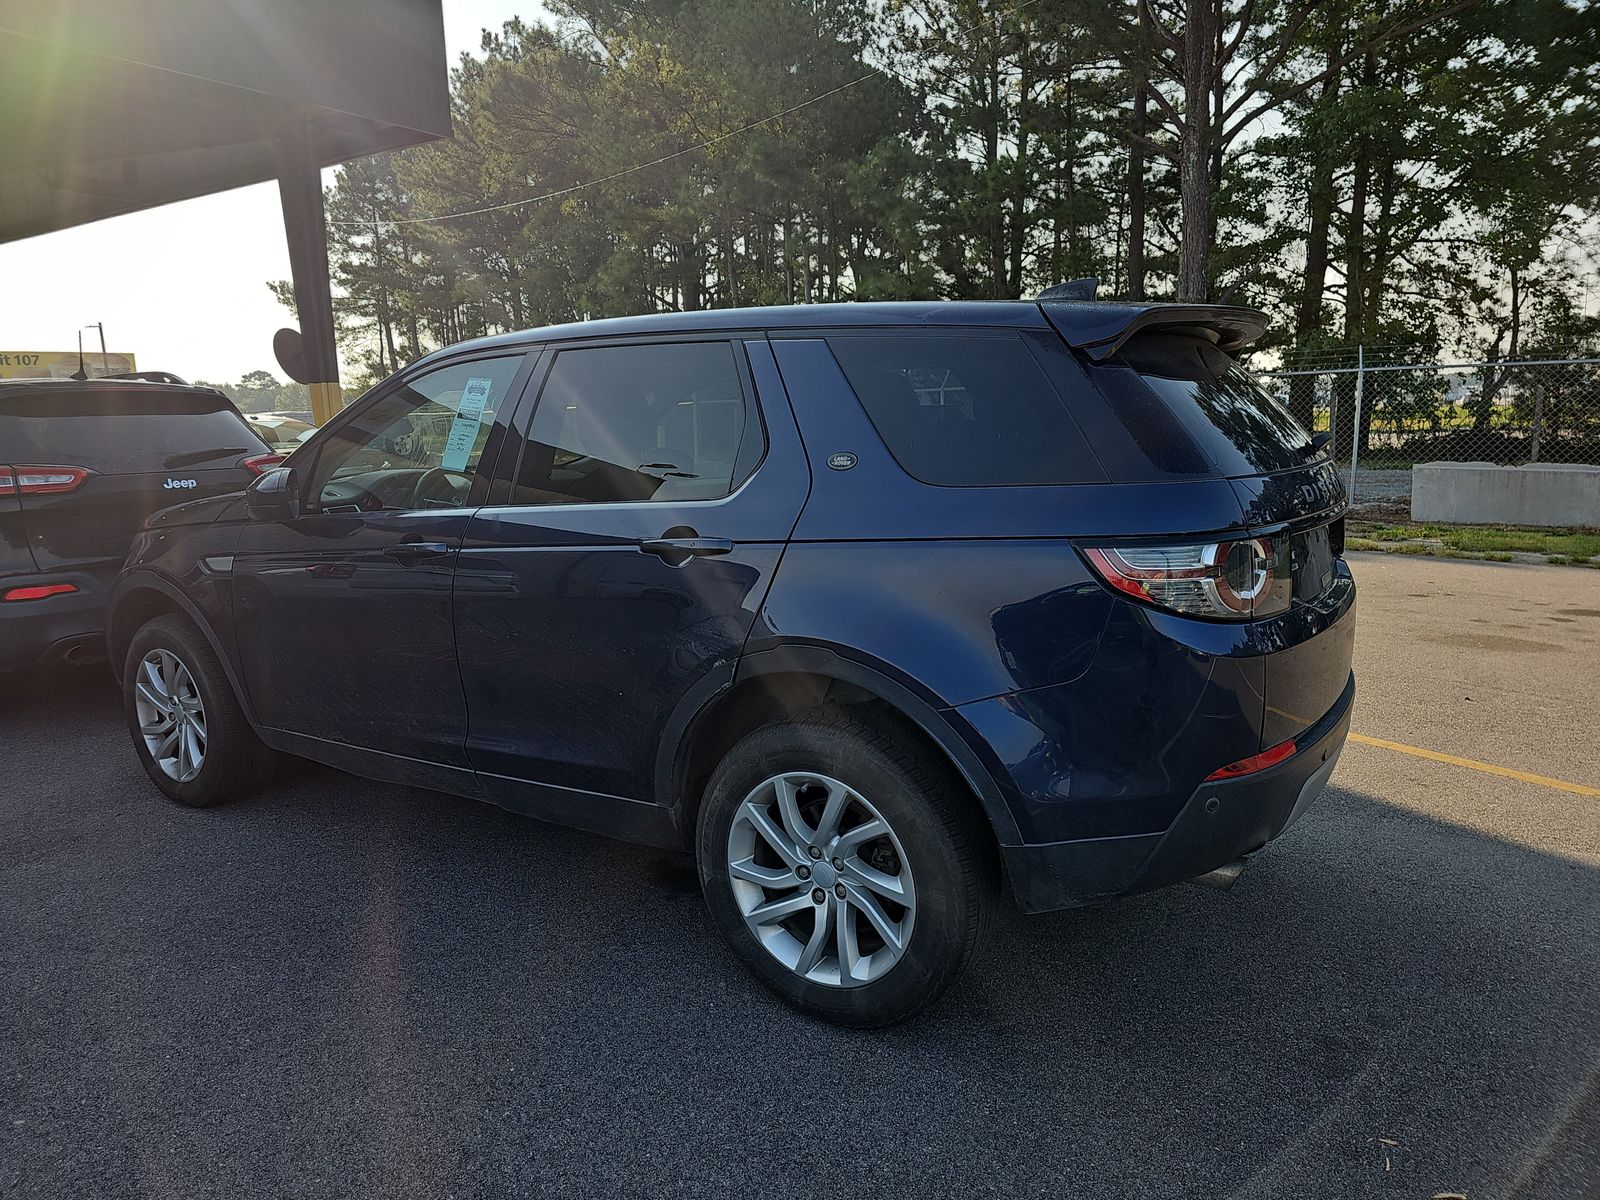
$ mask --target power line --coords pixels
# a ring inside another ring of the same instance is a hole
[[[882,72],[875,69],[866,74],[769,116],[736,129],[647,162],[634,165],[605,176],[543,194],[497,204],[428,217],[385,219],[379,223],[390,227],[426,223],[434,223],[507,209],[557,198],[618,179],[702,150],[774,121],[845,90]],[[372,221],[332,221],[332,225],[371,227]]]
[[[502,203],[431,216],[350,221],[328,221],[328,225],[370,228],[436,223],[499,211],[562,197],[652,168],[732,139],[835,95],[879,75],[900,75],[891,68],[875,68],[858,77],[744,126],[643,163],[637,164],[598,178],[545,193]],[[1024,0],[1018,4],[997,14],[1001,18],[1011,16],[1039,0]],[[982,21],[957,30],[951,35],[952,41],[988,22]]]

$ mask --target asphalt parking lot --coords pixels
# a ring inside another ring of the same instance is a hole
[[[1577,791],[1365,742],[1351,743],[1322,802],[1225,893],[1185,886],[1093,909],[1003,921],[984,961],[930,1016],[910,1026],[866,1035],[818,1026],[771,1001],[713,940],[687,859],[536,824],[486,806],[304,767],[252,802],[199,813],[162,802],[133,759],[108,677],[97,671],[0,679],[0,1195],[58,1197],[651,1195],[1198,1197],[1592,1197],[1600,1193],[1600,795],[1600,752],[1600,572],[1359,554],[1358,734],[1579,786]]]

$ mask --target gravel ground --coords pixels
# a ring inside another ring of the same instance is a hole
[[[196,813],[163,802],[138,771],[106,676],[56,673],[4,680],[0,706],[0,1196],[17,1197],[865,1196],[1282,1197],[1595,1197],[1600,1178],[1600,799],[1352,743],[1322,801],[1226,893],[1186,886],[1087,910],[1003,921],[985,959],[937,1010],[913,1025],[870,1035],[823,1028],[776,1005],[741,972],[709,933],[687,859],[545,826],[491,808],[306,767],[252,802]],[[1362,602],[1356,731],[1600,787],[1593,715],[1600,703],[1600,572],[1355,555]]]
[[[1409,507],[1412,484],[1412,474],[1410,469],[1397,470],[1379,469],[1368,470],[1358,465],[1356,476],[1356,492],[1352,502],[1362,505],[1381,502],[1403,502]],[[1350,476],[1347,462],[1340,475],[1348,491]]]

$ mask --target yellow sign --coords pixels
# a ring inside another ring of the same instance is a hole
[[[57,352],[13,351],[0,349],[0,379],[35,378],[69,378],[80,369],[80,359],[77,351]],[[81,359],[82,369],[88,377],[95,378],[110,374],[127,374],[137,370],[134,355],[117,353],[103,355],[97,350],[86,350]]]

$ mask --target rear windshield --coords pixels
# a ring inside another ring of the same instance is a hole
[[[964,335],[958,332],[934,336],[917,334],[839,335],[828,338],[831,349],[880,436],[899,464],[912,476],[925,483],[950,486],[1037,485],[1105,481],[1105,475],[1059,394],[1016,335]]]
[[[240,457],[268,452],[266,446],[225,398],[215,393],[136,389],[65,392],[50,387],[16,393],[0,393],[0,463],[81,466],[102,474],[158,472],[179,467],[188,472],[234,467]]]
[[[1314,456],[1309,433],[1239,365],[1201,336],[1153,332],[1134,336],[1121,351],[1121,358],[1169,407],[1226,476],[1266,473],[1301,466]]]

